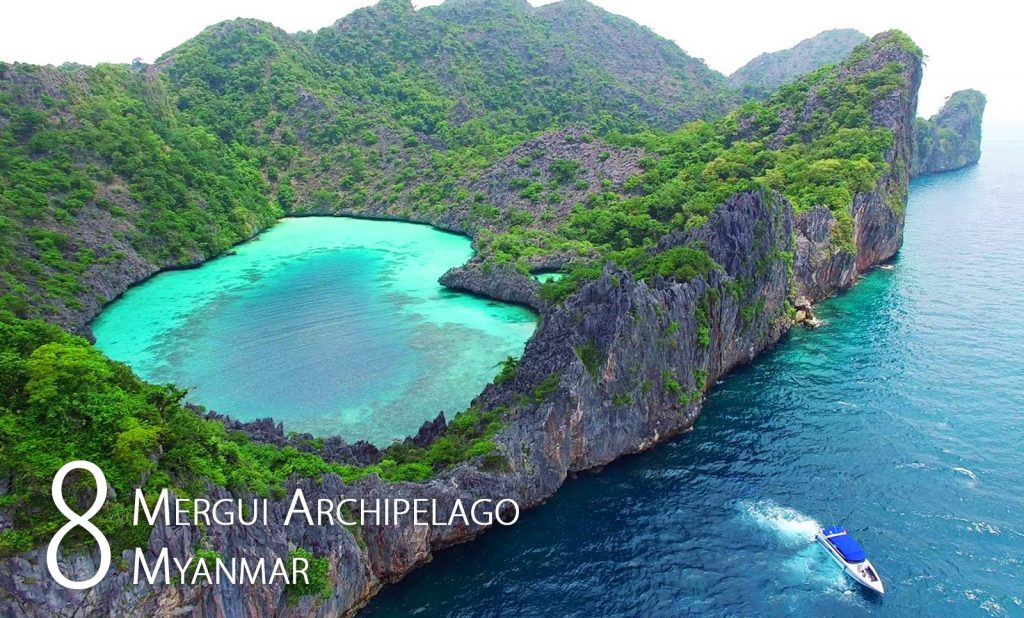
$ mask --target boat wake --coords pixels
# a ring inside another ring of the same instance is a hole
[[[831,593],[846,595],[853,593],[853,585],[820,548],[815,540],[815,535],[822,527],[818,521],[792,508],[779,505],[772,500],[740,501],[737,506],[742,520],[769,535],[772,540],[790,550],[788,554],[779,556],[779,575],[782,582],[789,585],[808,584]]]
[[[821,529],[821,524],[812,518],[807,516],[792,508],[781,506],[770,500],[761,500],[756,502],[742,501],[738,505],[743,517],[757,527],[771,534],[780,542],[788,546],[801,546],[814,542],[816,533]]]

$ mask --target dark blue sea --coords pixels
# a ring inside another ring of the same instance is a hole
[[[849,292],[819,306],[827,326],[815,331],[797,329],[772,352],[728,377],[712,392],[693,432],[568,483],[546,505],[525,513],[516,527],[490,531],[474,542],[440,552],[434,561],[381,592],[363,616],[625,616],[732,615],[755,616],[1024,616],[1024,160],[1024,143],[989,142],[980,164],[967,170],[915,180],[911,192],[904,249],[888,268],[874,270]],[[846,578],[811,539],[819,524],[845,524],[862,543],[887,584],[884,599],[867,594]]]

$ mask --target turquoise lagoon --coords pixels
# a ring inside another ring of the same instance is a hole
[[[329,217],[286,218],[256,239],[236,247],[236,254],[219,258],[194,269],[162,273],[133,288],[103,311],[92,325],[98,347],[114,359],[127,363],[144,379],[190,388],[188,400],[243,420],[270,417],[283,422],[286,430],[372,441],[380,445],[408,435],[443,409],[448,417],[465,407],[495,375],[499,361],[510,355],[518,356],[535,328],[535,315],[526,309],[447,290],[437,283],[438,276],[473,256],[468,238],[416,224]]]

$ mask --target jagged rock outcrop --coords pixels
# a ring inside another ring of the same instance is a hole
[[[424,422],[416,434],[405,439],[404,443],[409,446],[427,447],[437,438],[443,434],[447,424],[444,413],[440,412],[434,420]]]
[[[308,433],[286,433],[282,423],[271,418],[262,418],[251,421],[240,421],[231,417],[208,411],[192,404],[185,405],[201,416],[221,422],[227,430],[240,432],[255,442],[282,447],[290,446],[300,451],[314,453],[326,461],[350,465],[369,465],[378,463],[383,457],[381,450],[371,443],[361,440],[351,444],[339,436],[331,436],[319,439]],[[425,436],[435,435],[439,426],[442,430],[446,423],[442,412],[435,420],[424,422],[415,437],[407,439],[420,441]]]
[[[893,132],[893,147],[884,154],[889,170],[871,191],[856,193],[848,212],[836,214],[823,206],[797,215],[795,226],[799,233],[794,260],[794,271],[800,295],[815,301],[825,298],[852,284],[861,273],[895,255],[903,242],[904,210],[907,198],[917,94],[921,79],[921,59],[903,45],[883,45],[876,52],[848,69],[851,74],[873,72],[894,63],[900,68],[906,88],[896,89],[886,97],[872,102],[870,113],[874,123]],[[802,116],[810,117],[821,103],[812,95],[805,104]],[[852,246],[842,239],[852,233]],[[881,42],[884,33],[871,40]]]
[[[914,155],[911,170],[911,176],[955,170],[975,163],[980,159],[982,122],[986,101],[985,95],[976,90],[969,89],[953,92],[938,113],[927,120],[918,117],[915,127]]]
[[[855,29],[834,29],[825,31],[802,41],[793,47],[785,50],[761,54],[730,75],[728,80],[732,86],[740,89],[748,96],[760,97],[764,96],[781,85],[823,66],[841,61],[858,45],[867,40],[867,36]]]
[[[455,267],[446,272],[439,280],[442,285],[452,289],[465,291],[507,302],[528,306],[542,313],[549,307],[540,296],[540,285],[537,281],[517,270],[507,267],[484,265],[474,261],[464,266]]]

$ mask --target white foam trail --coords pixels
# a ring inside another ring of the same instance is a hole
[[[792,508],[779,505],[772,500],[742,501],[738,503],[741,518],[769,534],[781,544],[796,551],[779,557],[779,579],[788,585],[810,584],[844,600],[854,600],[853,585],[815,541],[815,536],[822,527],[816,520]]]
[[[807,545],[788,558],[784,559],[781,563],[790,579],[790,583],[811,583],[826,589],[839,592],[844,592],[849,589],[848,583],[842,572],[833,564],[818,545]]]
[[[954,471],[969,478],[974,481],[977,481],[977,477],[974,472],[967,468],[963,467],[954,467]]]
[[[821,528],[820,524],[812,518],[807,516],[792,508],[781,506],[771,500],[761,500],[754,502],[742,501],[738,505],[744,517],[758,527],[773,534],[777,539],[787,545],[795,546],[813,542],[816,534]]]

